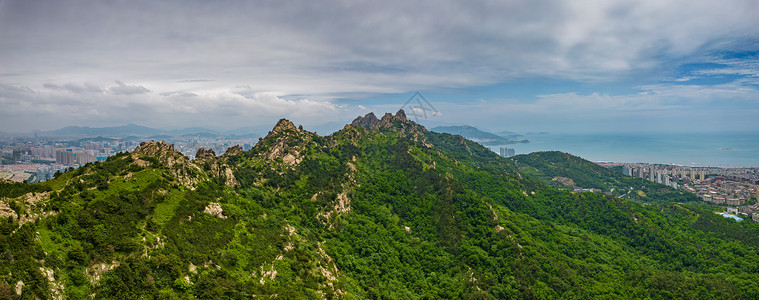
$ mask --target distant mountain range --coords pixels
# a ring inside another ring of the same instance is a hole
[[[73,126],[68,126],[60,129],[48,131],[35,131],[23,135],[30,135],[37,134],[43,136],[61,136],[84,137],[117,137],[136,136],[141,137],[164,136],[192,136],[207,137],[224,136],[228,138],[257,138],[259,136],[253,127],[243,127],[223,132],[203,127],[195,127],[172,130],[164,130],[133,124],[128,124],[123,126],[103,127]],[[2,135],[10,136],[15,134],[9,133],[2,133]]]
[[[155,135],[161,133],[162,131],[157,129],[133,124],[129,124],[127,125],[111,127],[94,128],[86,126],[68,126],[60,129],[49,131],[44,131],[36,132],[40,135],[49,136],[124,136],[133,135],[140,136]]]
[[[498,134],[483,131],[468,125],[464,125],[462,126],[441,126],[435,127],[429,130],[436,132],[460,135],[475,142],[485,145],[493,146],[498,145],[503,145],[521,143],[528,143],[528,139],[523,139],[522,135],[509,131],[502,131]]]

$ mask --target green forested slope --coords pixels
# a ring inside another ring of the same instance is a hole
[[[694,194],[668,187],[642,178],[626,176],[619,173],[573,155],[556,151],[547,151],[518,155],[513,157],[520,171],[529,175],[544,184],[558,188],[568,188],[554,178],[560,177],[572,179],[576,186],[584,188],[595,188],[607,192],[611,191],[613,195],[630,199],[640,200],[646,202],[677,202],[700,201],[698,197]]]
[[[118,155],[103,163],[91,164],[40,185],[2,199],[4,216],[0,230],[0,297],[43,298],[229,298],[276,297],[286,299],[357,298],[424,299],[443,298],[759,298],[758,226],[752,222],[737,223],[712,213],[709,208],[692,204],[663,203],[643,206],[636,202],[592,193],[574,194],[543,185],[516,164],[458,136],[428,132],[399,113],[378,119],[368,116],[326,138],[303,130],[284,119],[249,152],[234,147],[218,158],[212,152],[200,151],[193,162],[163,143],[145,143],[131,153]]]

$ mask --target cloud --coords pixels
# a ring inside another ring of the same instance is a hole
[[[683,62],[714,61],[728,67],[707,69],[677,75],[674,84],[702,84],[695,79],[726,73],[747,77],[730,92],[728,86],[703,89],[714,99],[721,92],[732,98],[754,92],[746,89],[759,70],[755,62],[742,58],[716,60],[712,53],[756,50],[759,46],[759,5],[750,0],[725,3],[709,1],[601,1],[456,1],[450,0],[361,2],[267,1],[231,1],[220,3],[201,1],[149,1],[107,2],[6,0],[0,3],[0,61],[3,68],[0,101],[13,102],[15,111],[3,108],[8,115],[28,113],[31,106],[55,120],[54,110],[64,111],[60,120],[78,120],[67,113],[85,112],[95,120],[119,119],[127,108],[129,117],[174,125],[190,119],[223,126],[228,122],[242,123],[244,114],[269,120],[276,114],[303,117],[306,123],[315,120],[308,112],[339,118],[351,111],[384,107],[367,104],[360,108],[338,104],[338,98],[367,99],[373,95],[472,88],[538,78],[587,83],[625,83],[633,77],[634,87],[645,83],[644,95],[613,96],[600,92],[572,91],[539,97],[536,104],[526,105],[523,99],[509,105],[541,114],[539,108],[554,105],[582,114],[582,109],[598,111],[620,107],[623,111],[671,109],[664,96],[683,102],[685,93],[703,100],[698,88],[671,88],[658,84]],[[5,120],[1,126],[17,126]]]
[[[61,86],[53,83],[45,82],[47,83],[43,83],[43,87],[48,89],[62,91],[67,91],[73,93],[79,94],[84,93],[103,93],[103,89],[92,84],[82,84],[68,83]]]
[[[623,132],[704,132],[745,131],[756,130],[756,118],[759,114],[759,86],[747,85],[740,80],[721,84],[687,85],[656,84],[641,86],[635,91],[622,94],[591,92],[584,93],[574,92],[543,94],[531,100],[515,98],[473,97],[465,101],[448,101],[439,99],[439,95],[425,95],[442,114],[419,121],[429,128],[440,125],[475,125],[482,129],[494,132],[509,130],[523,133],[540,131],[585,133],[600,132],[618,133]],[[383,111],[392,111],[393,107],[385,106]]]
[[[0,33],[7,46],[0,48],[9,71],[23,71],[38,57],[52,57],[49,65],[34,63],[34,71],[55,74],[65,69],[80,76],[99,76],[103,73],[130,81],[170,80],[182,83],[207,83],[212,80],[229,87],[230,82],[254,81],[264,90],[295,94],[324,94],[348,92],[393,92],[441,87],[461,87],[485,85],[527,76],[552,76],[577,80],[609,80],[636,71],[660,67],[661,60],[719,48],[738,39],[757,38],[759,8],[751,1],[739,1],[731,4],[684,1],[579,1],[561,2],[539,1],[404,1],[348,3],[344,2],[316,3],[310,1],[254,3],[234,0],[226,5],[190,4],[165,0],[158,4],[148,1],[96,3],[85,12],[70,3],[6,1],[3,17],[12,13],[18,16],[4,18]],[[188,74],[205,74],[203,79],[184,79]],[[39,41],[55,41],[52,47],[40,47]]]
[[[0,111],[0,128],[8,130],[12,124],[16,128],[29,128],[52,129],[59,128],[61,124],[73,124],[93,126],[134,123],[163,128],[185,127],[189,124],[200,125],[223,129],[229,129],[244,126],[257,126],[269,129],[281,117],[291,118],[300,124],[315,125],[322,124],[325,119],[341,120],[354,115],[353,108],[327,101],[315,101],[304,98],[300,99],[287,99],[268,93],[252,93],[242,96],[238,94],[239,89],[230,88],[216,92],[205,92],[201,93],[181,92],[165,94],[142,93],[126,95],[112,92],[100,94],[92,93],[75,94],[59,85],[48,84],[37,89],[21,86],[0,84],[0,104],[4,109]]]
[[[180,80],[176,82],[185,83],[202,82],[207,82],[212,81],[214,80],[200,79],[192,79],[188,80]]]
[[[120,95],[126,95],[145,94],[151,91],[140,85],[127,85],[121,82],[117,82],[117,85],[112,87],[108,88],[108,91],[113,94]]]

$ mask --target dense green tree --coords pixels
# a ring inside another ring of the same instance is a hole
[[[4,205],[24,219],[0,218],[0,296],[15,297],[15,285],[24,282],[21,298],[49,298],[59,292],[70,298],[158,298],[245,299],[262,296],[294,299],[349,298],[428,299],[555,298],[732,298],[759,299],[759,237],[759,223],[731,221],[713,213],[712,208],[690,200],[689,195],[630,179],[573,156],[556,152],[504,158],[459,136],[429,132],[398,114],[349,126],[327,137],[301,130],[284,119],[252,149],[193,162],[163,143],[146,143],[131,153],[120,153],[104,162],[89,164],[41,184],[2,184],[0,192]],[[570,177],[581,187],[646,190],[647,198],[619,198],[620,194],[571,193],[550,179],[556,176]],[[41,197],[41,201],[27,199],[28,192]]]

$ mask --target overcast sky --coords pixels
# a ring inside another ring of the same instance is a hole
[[[759,128],[759,1],[407,1],[41,1],[4,0],[0,2],[0,131],[13,132],[54,129],[69,125],[112,126],[130,123],[166,129],[200,126],[223,130],[246,126],[270,128],[281,117],[314,129],[339,127],[359,114],[395,112],[418,90],[439,113],[419,121],[426,125],[469,124],[493,131],[690,131]]]

